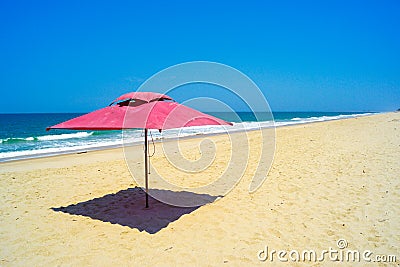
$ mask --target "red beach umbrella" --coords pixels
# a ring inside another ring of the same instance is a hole
[[[148,129],[155,129],[162,130],[176,128],[195,126],[214,125],[231,125],[233,124],[193,109],[173,101],[173,99],[166,95],[150,92],[132,92],[123,95],[114,100],[109,106],[55,125],[47,128],[46,130],[55,129],[90,130],[112,130],[133,129],[137,128],[144,129],[145,145],[145,178],[146,200],[146,207],[148,207],[148,160],[147,151],[148,141],[147,137]]]

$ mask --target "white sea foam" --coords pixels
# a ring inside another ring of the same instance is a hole
[[[0,144],[5,143],[15,142],[32,141],[43,141],[62,140],[76,138],[82,138],[90,136],[94,133],[92,132],[75,132],[77,133],[60,134],[48,135],[33,137],[20,138],[18,137],[13,137],[2,139],[0,139]]]
[[[75,138],[82,138],[90,136],[94,133],[92,132],[78,132],[74,133],[62,134],[55,135],[51,135],[39,136],[38,135],[37,140],[44,141],[59,140]]]

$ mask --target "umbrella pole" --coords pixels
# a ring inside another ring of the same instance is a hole
[[[146,206],[144,207],[148,208],[149,207],[148,200],[148,143],[147,136],[148,130],[146,127],[144,131],[145,139],[145,158],[145,186],[146,202]]]

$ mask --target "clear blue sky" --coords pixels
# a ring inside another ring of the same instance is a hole
[[[0,80],[1,98],[0,113],[23,112],[87,112],[104,106],[121,93],[134,90],[146,79],[155,73],[171,65],[194,60],[214,61],[229,65],[247,74],[262,90],[274,111],[388,111],[400,108],[400,1],[272,1],[159,1],[4,1],[0,1]],[[203,91],[204,96],[213,96],[212,86]]]

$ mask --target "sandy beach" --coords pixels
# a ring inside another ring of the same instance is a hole
[[[210,192],[210,203],[200,207],[188,208],[173,207],[151,199],[151,209],[144,209],[144,194],[132,177],[125,162],[122,149],[115,149],[11,162],[0,164],[0,215],[0,266],[7,266],[85,266],[135,265],[150,266],[170,266],[181,265],[214,266],[273,265],[281,262],[276,258],[260,261],[259,252],[267,246],[269,250],[299,250],[311,249],[318,251],[338,248],[337,240],[344,239],[347,243],[346,249],[373,252],[371,259],[376,255],[397,255],[397,265],[400,261],[400,113],[387,113],[377,115],[341,120],[276,128],[276,148],[274,162],[263,185],[252,195],[248,190],[257,158],[257,151],[251,154],[243,177],[230,193],[219,199]],[[204,158],[213,157],[211,167],[201,173],[181,176],[177,169],[169,166],[158,143],[151,163],[166,179],[176,184],[195,187],[218,177],[229,159],[229,142],[225,136],[211,136],[216,145],[216,155],[203,154]],[[200,138],[182,140],[181,149],[188,159],[195,160],[202,155],[198,149]],[[260,132],[255,131],[248,134],[251,149],[256,149],[260,141]],[[142,146],[130,158],[142,169]],[[323,262],[298,262],[297,265],[333,265],[327,255]],[[290,259],[283,266],[293,265]],[[157,183],[150,186],[157,191]],[[178,193],[174,197],[186,197]]]

